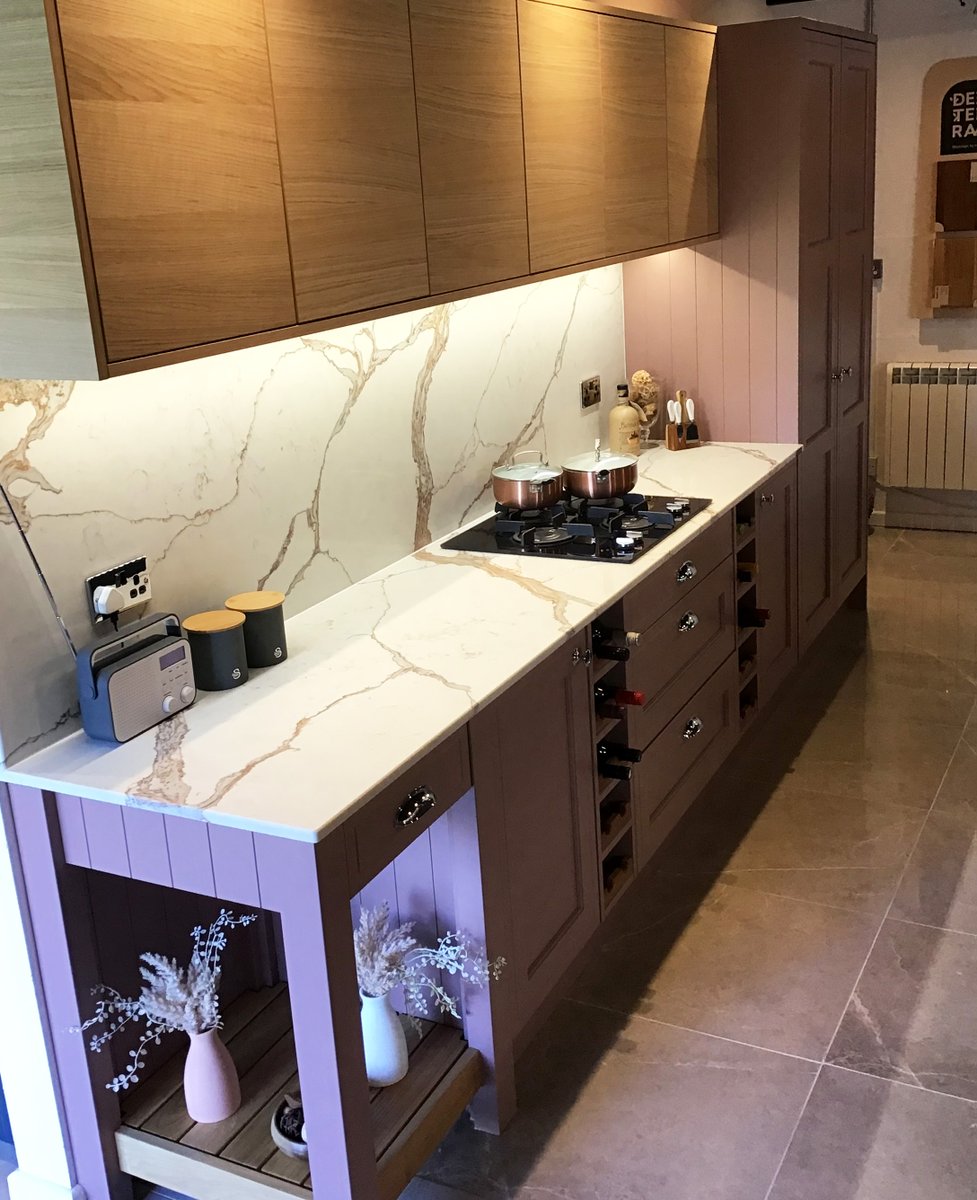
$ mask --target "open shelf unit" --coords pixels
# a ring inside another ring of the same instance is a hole
[[[122,1107],[123,1126],[115,1135],[123,1171],[152,1183],[205,1200],[226,1200],[227,1196],[271,1200],[284,1194],[307,1199],[312,1195],[308,1161],[283,1155],[270,1138],[270,1120],[283,1095],[299,1091],[289,998],[285,984],[245,993],[227,1010],[222,1036],[241,1076],[242,1105],[234,1115],[219,1124],[196,1124],[186,1114],[182,1085],[183,1054],[176,1054],[158,1071],[126,1095]],[[417,1027],[405,1020],[411,1066],[405,1078],[391,1087],[371,1090],[370,1111],[381,1198],[394,1200],[455,1123],[483,1082],[482,1056],[468,1046],[457,1028],[422,1020]]]

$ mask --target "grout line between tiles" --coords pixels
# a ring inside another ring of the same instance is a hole
[[[900,889],[911,860],[919,844],[930,815],[934,810],[937,799],[949,773],[953,758],[964,739],[964,733],[977,708],[977,702],[975,702],[934,793],[922,823],[904,864],[892,896],[869,948],[824,1054],[821,1064],[764,1199],[769,1200],[781,1172],[810,1101],[811,1096],[826,1066],[837,1066],[833,1063],[828,1063],[827,1058],[836,1039],[867,967]],[[916,1088],[921,1093],[932,1089]],[[851,1071],[856,1074],[868,1074],[863,1072]]]
[[[905,1080],[877,1075],[848,1066],[836,1063],[824,1063],[823,1067],[833,1070],[838,1070],[888,1084],[904,1087],[917,1093],[937,1095],[977,1107],[977,1100],[961,1096],[957,1094],[908,1082]]]
[[[752,1043],[718,1034],[697,1028],[646,1016],[636,1012],[625,1012],[621,1010],[572,997],[566,997],[568,1002],[583,1007],[590,1008],[617,1016],[626,1020],[637,1018],[649,1024],[653,1024],[705,1037],[746,1048],[818,1066],[822,1065],[821,1061],[805,1056]]]
[[[943,933],[949,933],[970,938],[977,938],[977,933],[971,931],[963,930],[950,926],[941,926],[919,921],[912,920],[907,918],[889,915],[885,919],[896,923],[900,923],[924,928]]]
[[[823,1062],[819,1066],[792,1128],[781,1156],[774,1171],[769,1185],[764,1195],[764,1200],[769,1200],[776,1184],[802,1121],[824,1067]]]

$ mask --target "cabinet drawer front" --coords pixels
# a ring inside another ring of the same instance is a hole
[[[648,701],[642,709],[628,709],[628,732],[630,744],[643,748],[651,742],[672,717],[678,707],[704,683],[735,648],[735,599],[732,557],[724,560],[686,596],[673,606],[644,634],[628,665],[628,686],[645,692]]]
[[[671,607],[689,594],[733,549],[732,526],[732,514],[727,514],[717,520],[663,563],[659,568],[633,588],[622,600],[624,620],[626,627],[643,633]]]
[[[645,752],[636,772],[635,812],[637,825],[639,866],[644,863],[662,839],[661,822],[667,812],[672,825],[679,818],[674,809],[681,805],[681,812],[693,801],[707,780],[730,752],[738,736],[738,673],[735,655],[731,655],[663,730]]]
[[[409,845],[471,787],[471,770],[466,729],[452,735],[350,818],[345,827],[351,895],[358,892]]]

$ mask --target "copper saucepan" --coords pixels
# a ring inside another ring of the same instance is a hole
[[[513,454],[508,465],[494,469],[492,475],[493,492],[497,502],[508,507],[524,510],[540,509],[553,506],[562,499],[564,492],[564,474],[561,469],[552,467],[545,463],[541,452],[530,450]],[[517,462],[532,456],[533,462]]]
[[[591,499],[603,499],[624,495],[633,490],[638,479],[638,459],[633,455],[622,453],[602,453],[600,439],[596,439],[594,452],[573,457],[563,464],[563,471],[567,489],[573,495]]]

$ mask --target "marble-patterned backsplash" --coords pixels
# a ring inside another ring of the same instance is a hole
[[[133,557],[148,556],[154,587],[153,609],[187,613],[217,606],[231,593],[266,586],[286,592],[292,615],[492,508],[491,469],[518,448],[539,448],[554,462],[589,447],[598,431],[598,415],[579,410],[580,379],[599,373],[607,398],[625,375],[621,268],[611,267],[306,337],[97,383],[0,381],[0,475],[76,645],[93,639],[82,582],[87,575]],[[61,732],[72,663],[60,631],[30,577],[28,559],[7,511],[0,505],[0,569],[21,582],[3,601],[0,694],[0,756]],[[22,698],[27,687],[34,698],[26,715]]]

